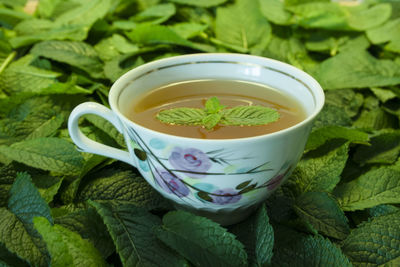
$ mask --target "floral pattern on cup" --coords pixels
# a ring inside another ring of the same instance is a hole
[[[292,170],[292,166],[288,166],[286,170],[285,168],[283,172],[280,171],[283,169],[282,167],[278,174],[271,178],[266,184],[267,189],[271,191],[275,190],[283,181],[285,177],[286,177],[290,170]]]
[[[170,172],[164,169],[156,169],[154,172],[154,177],[157,184],[166,192],[170,194],[174,194],[179,197],[181,198],[189,195],[190,191],[188,187],[181,181],[181,179]]]
[[[239,201],[242,197],[243,196],[233,189],[229,188],[225,188],[227,189],[220,189],[212,192],[212,194],[210,194],[211,199],[212,197],[212,202],[221,205],[235,203]]]
[[[209,157],[205,153],[198,149],[194,148],[187,148],[175,147],[172,151],[169,157],[169,162],[176,170],[186,172],[186,175],[192,178],[201,178],[207,175],[207,171],[211,168],[212,163]]]

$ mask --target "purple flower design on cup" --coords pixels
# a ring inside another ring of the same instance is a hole
[[[268,181],[266,185],[269,191],[270,190],[274,190],[281,184],[283,179],[285,178],[288,173],[292,168],[290,165],[285,171],[285,172],[278,174],[272,178],[272,179]]]
[[[233,189],[229,188],[225,189],[220,189],[212,192],[212,194],[210,194],[211,199],[212,197],[212,202],[220,205],[229,204],[238,202],[241,198],[242,196],[237,193],[238,192]]]
[[[155,180],[158,185],[166,192],[170,194],[174,194],[179,197],[183,197],[188,195],[190,192],[189,188],[182,182],[179,178],[168,171],[163,169],[156,169],[154,173]]]
[[[183,149],[179,147],[175,147],[171,153],[169,160],[170,164],[177,170],[182,171],[186,171],[187,175],[193,178],[201,178],[205,176],[207,171],[209,170],[212,164],[208,156],[203,152],[198,149],[194,148],[189,148]]]

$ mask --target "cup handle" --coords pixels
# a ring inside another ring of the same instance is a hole
[[[94,102],[85,102],[75,107],[71,113],[68,120],[68,129],[70,136],[73,141],[82,151],[100,155],[113,158],[127,163],[131,165],[136,166],[135,165],[129,153],[129,152],[109,146],[100,143],[92,140],[83,134],[79,128],[78,122],[80,117],[86,114],[92,114],[97,115],[105,119],[113,124],[120,133],[124,133],[120,122],[116,115],[109,109],[102,105]]]

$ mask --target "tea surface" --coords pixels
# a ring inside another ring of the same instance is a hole
[[[304,120],[306,116],[302,106],[296,101],[290,97],[285,95],[278,91],[260,84],[242,81],[226,80],[191,80],[168,85],[153,90],[134,100],[127,116],[132,121],[147,128],[173,135],[195,138],[208,139],[229,139],[255,136],[275,132],[292,126]],[[254,126],[232,126],[218,125],[212,130],[208,130],[201,126],[171,125],[160,122],[156,117],[157,113],[162,110],[180,107],[203,108],[206,100],[212,96],[216,96],[220,100],[221,104],[230,108],[242,105],[257,105],[269,107],[277,110],[280,114],[279,120],[266,125]]]

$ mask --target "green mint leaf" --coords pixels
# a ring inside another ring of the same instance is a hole
[[[111,237],[102,219],[98,214],[93,208],[87,208],[89,209],[80,210],[68,213],[62,216],[58,217],[54,219],[55,223],[64,227],[79,234],[83,238],[90,241],[94,246],[101,254],[105,258],[111,255],[115,250]]]
[[[207,25],[198,23],[182,22],[169,26],[170,30],[171,29],[179,35],[186,39],[189,39],[197,36],[202,34],[208,27]]]
[[[59,41],[53,40],[51,41],[45,41],[37,44],[32,48],[31,53],[35,55],[45,57],[57,61],[65,63],[83,70],[90,74],[94,78],[103,78],[103,65],[95,49],[87,43],[74,41]]]
[[[104,67],[104,71],[105,75],[110,81],[114,82],[120,77],[131,69],[141,65],[145,63],[145,61],[139,56],[132,56],[132,54],[126,54],[128,55],[122,55],[115,57],[115,58],[105,62]],[[126,67],[125,68],[125,63],[126,63],[129,62],[128,66]],[[132,53],[135,55],[136,55],[136,53]],[[151,50],[155,50],[157,49],[153,49]]]
[[[208,99],[207,100],[205,104],[205,110],[207,113],[208,114],[214,114],[220,112],[223,108],[224,110],[225,106],[220,104],[220,102],[218,98],[216,97],[212,97]]]
[[[45,200],[41,196],[38,190],[34,185],[31,180],[30,174],[25,173],[18,173],[16,179],[13,184],[10,191],[10,197],[8,201],[8,206],[9,210],[15,214],[24,224],[32,236],[35,232],[33,228],[32,219],[37,216],[45,217],[48,221],[53,222],[50,212],[50,209]]]
[[[61,126],[64,121],[64,117],[57,110],[53,104],[45,98],[31,98],[16,107],[10,111],[6,118],[0,120],[0,144],[11,144],[18,141],[50,136],[54,134]]]
[[[157,233],[157,237],[170,247],[174,249],[196,266],[247,266],[247,255],[242,244],[236,240],[234,235],[229,232],[216,223],[206,218],[194,215],[190,213],[182,211],[174,211],[166,214],[163,218],[163,226]]]
[[[372,29],[379,26],[385,22],[391,17],[392,13],[392,6],[388,3],[384,3],[380,4],[374,5],[368,8],[362,9],[363,8],[355,9],[349,9],[350,15],[348,18],[348,23],[351,28],[357,30],[365,30]]]
[[[141,24],[136,27],[133,31],[127,33],[128,38],[129,38],[134,42],[145,45],[158,44],[171,44],[190,48],[206,52],[213,52],[211,51],[204,50],[204,46],[200,46],[192,42],[187,40],[180,36],[174,31],[168,27],[163,25],[159,25]]]
[[[9,211],[5,209],[0,209],[0,243],[4,245],[10,252],[15,254],[22,259],[26,260],[32,265],[45,266],[47,261],[46,248],[40,236],[35,229],[32,221],[34,217],[39,216],[45,217],[52,222],[49,207],[31,181],[30,176],[26,173],[18,173],[9,193],[8,205]]]
[[[14,254],[30,263],[31,266],[48,266],[46,258],[39,249],[35,242],[27,231],[23,223],[11,212],[5,208],[0,208],[0,242],[9,252]]]
[[[242,49],[240,52],[264,50],[270,38],[272,29],[268,21],[261,13],[258,1],[254,1],[238,0],[233,4],[217,8],[215,26],[216,38],[220,41],[229,45],[238,47]]]
[[[326,239],[318,235],[308,235],[287,229],[275,229],[276,241],[274,249],[274,254],[272,260],[272,266],[343,266],[348,267],[352,266],[347,257],[342,252],[339,247],[328,239]]]
[[[269,124],[278,120],[280,116],[278,111],[268,107],[258,106],[237,106],[237,107],[226,109],[222,111],[223,117],[221,120],[221,124],[226,125],[242,126],[261,125]]]
[[[294,206],[294,210],[299,216],[299,217],[308,222],[317,230],[324,235],[338,239],[345,239],[350,232],[350,228],[348,224],[348,221],[344,213],[340,208],[337,201],[324,192],[306,192],[298,197]]]
[[[374,169],[362,175],[353,181],[340,185],[335,189],[334,193],[338,200],[339,204],[344,211],[351,211],[364,209],[373,207],[380,204],[395,204],[400,203],[400,172],[387,167],[383,167],[378,169]]]
[[[311,191],[324,191],[328,192],[332,191],[340,180],[340,175],[344,168],[348,158],[348,150],[349,145],[346,143],[339,146],[335,143],[327,143],[327,144],[314,151],[309,152],[299,162],[292,175],[287,182],[287,186],[291,188],[296,195],[300,195],[303,193]]]
[[[330,90],[325,92],[326,101],[325,104],[330,105],[341,108],[349,117],[353,117],[357,115],[364,102],[364,95],[354,90],[346,89],[342,89],[340,90]]]
[[[77,196],[78,199],[82,201],[89,200],[106,200],[127,201],[135,205],[151,209],[166,205],[163,198],[141,177],[131,171],[125,171],[114,169],[105,169],[103,168],[101,172],[96,173],[92,175],[92,180],[84,185]]]
[[[167,21],[170,17],[174,15],[176,11],[175,5],[171,3],[168,3],[164,4],[160,4],[152,6],[147,8],[143,11],[137,14],[132,18],[136,22],[156,24],[160,24],[163,22]]]
[[[244,245],[249,258],[249,266],[264,266],[271,263],[273,253],[274,241],[274,232],[272,227],[269,222],[269,219],[265,205],[264,205],[259,208],[257,212],[245,221],[234,226],[232,231],[237,237]]]
[[[377,163],[390,164],[395,162],[400,152],[400,131],[391,131],[389,132],[384,132],[371,138],[371,146],[359,146],[356,150],[353,159],[358,163],[362,165],[372,163]]]
[[[319,67],[319,70],[314,74],[324,89],[358,88],[388,86],[400,83],[400,65],[391,60],[383,59],[378,59],[374,57],[366,51],[360,50],[353,51],[348,51],[341,53],[322,62]]]
[[[276,24],[282,25],[286,25],[290,24],[290,21],[292,17],[292,14],[286,10],[283,2],[279,0],[259,0],[260,8],[261,11],[264,16],[270,21]]]
[[[158,113],[156,117],[159,120],[164,123],[182,125],[201,125],[202,123],[203,118],[207,115],[205,111],[203,109],[197,108],[188,108],[182,107],[184,108],[175,108],[167,110],[163,110]]]
[[[75,148],[71,143],[60,138],[48,137],[24,141],[12,144],[11,146],[0,146],[0,153],[5,155],[9,158],[18,162],[23,163],[29,166],[62,174],[79,174],[83,165],[83,157]]]
[[[218,6],[228,1],[226,0],[205,0],[201,1],[191,0],[169,0],[172,2],[179,4],[194,6],[201,7],[207,7]]]
[[[325,126],[332,125],[343,126],[348,127],[352,125],[352,121],[350,117],[347,113],[343,108],[328,104],[324,106],[322,110],[316,118],[314,122],[312,130],[316,130],[317,129]]]
[[[87,29],[87,32],[95,22],[100,19],[104,18],[111,9],[113,5],[112,4],[112,0],[94,0],[89,2],[83,1],[85,2],[80,2],[76,5],[71,6],[60,15],[56,17],[55,23],[63,25],[78,25]]]
[[[33,182],[38,189],[39,192],[42,198],[48,203],[52,202],[54,198],[54,197],[58,192],[60,188],[63,181],[63,178],[45,175],[37,175],[32,178]]]
[[[40,94],[43,90],[43,88],[46,88],[57,82],[56,78],[61,74],[51,71],[38,68],[31,66],[20,66],[15,64],[11,64],[10,66],[3,71],[0,75],[0,89],[8,94],[25,93],[35,93]]]
[[[110,122],[99,116],[98,116],[90,114],[85,116],[86,121],[87,120],[95,126],[100,129],[111,137],[116,141],[118,145],[122,147],[126,147],[126,145],[125,140],[123,136]]]
[[[326,126],[313,131],[310,135],[305,148],[306,151],[313,150],[324,144],[328,141],[334,139],[344,139],[352,143],[368,145],[369,138],[368,134],[357,130],[340,126]]]
[[[360,225],[350,233],[350,234],[344,242],[342,248],[343,252],[347,255],[354,265],[361,266],[395,266],[399,264],[400,250],[400,213],[398,212],[387,215],[376,217],[371,220]]]
[[[90,242],[84,239],[78,234],[67,229],[59,225],[51,225],[47,219],[42,217],[37,217],[33,219],[34,226],[41,235],[46,243],[49,252],[51,256],[51,266],[107,266],[106,263],[99,252]]]
[[[202,120],[201,124],[208,130],[212,130],[218,123],[221,120],[222,116],[221,114],[210,114],[206,116],[202,119]]]
[[[374,44],[378,44],[387,43],[384,48],[389,51],[398,52],[396,53],[400,52],[400,36],[399,38],[400,30],[400,19],[395,19],[393,20],[387,21],[387,22],[379,27],[374,28],[370,29],[366,32],[367,36],[372,43]]]
[[[85,39],[88,32],[88,28],[83,27],[80,25],[69,25],[61,24],[54,22],[50,20],[40,19],[32,19],[28,20],[25,20],[20,23],[14,28],[19,34],[17,36],[10,38],[10,43],[14,48],[18,48],[29,45],[33,44],[39,41],[50,40],[73,40],[80,41]]]
[[[162,244],[155,235],[154,230],[160,226],[161,220],[156,216],[151,214],[143,209],[131,204],[118,205],[110,202],[104,203],[89,201],[90,205],[92,205],[101,216],[114,242],[117,251],[124,266],[186,266],[185,260],[177,255],[171,250]]]
[[[109,61],[114,59],[122,54],[129,54],[137,52],[140,52],[138,46],[128,41],[124,36],[118,34],[114,34],[110,37],[102,40],[93,47],[97,52],[98,56],[104,61]]]
[[[11,252],[1,243],[0,244],[0,266],[5,267],[10,267],[14,266],[23,267],[28,267],[29,265],[26,261],[22,259],[18,256],[15,254]]]

